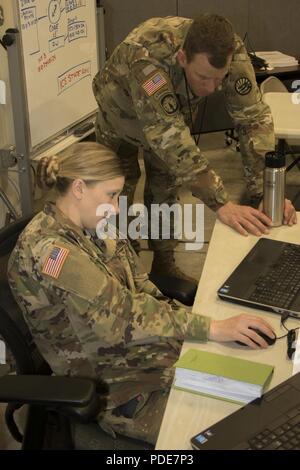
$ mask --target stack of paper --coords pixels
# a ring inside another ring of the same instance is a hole
[[[257,56],[263,59],[267,62],[269,66],[274,68],[279,67],[285,67],[296,66],[298,65],[298,61],[295,57],[284,54],[278,51],[262,51],[260,52],[256,52]]]
[[[198,350],[190,349],[175,363],[176,370],[175,374],[174,387],[193,392],[239,403],[247,403],[261,396],[272,375],[274,368],[273,366],[232,357]]]

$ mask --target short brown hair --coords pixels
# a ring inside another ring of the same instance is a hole
[[[187,60],[190,63],[196,53],[207,53],[210,64],[216,68],[221,68],[225,67],[229,55],[233,53],[234,49],[234,32],[232,24],[224,17],[216,14],[203,14],[195,18],[187,34],[183,48],[186,54]]]

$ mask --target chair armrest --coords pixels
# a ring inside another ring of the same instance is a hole
[[[8,375],[0,378],[0,402],[18,402],[26,404],[54,405],[83,407],[88,405],[96,391],[93,380],[52,376]]]
[[[22,375],[8,375],[0,378],[0,402],[7,403],[15,403],[44,406],[48,408],[60,409],[62,413],[72,416],[85,423],[97,416],[106,406],[105,396],[100,396],[96,390],[96,385],[92,380],[69,377]]]
[[[174,277],[160,275],[152,272],[149,274],[149,278],[165,296],[170,298],[175,299],[188,306],[192,306],[193,304],[197,289],[197,284],[192,282],[181,279]]]

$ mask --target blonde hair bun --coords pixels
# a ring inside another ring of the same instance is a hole
[[[56,183],[59,170],[59,164],[57,156],[51,156],[49,157],[44,157],[39,161],[37,169],[37,182],[38,186],[42,189],[50,189],[54,187]]]
[[[72,181],[76,179],[81,179],[86,182],[99,182],[108,180],[123,176],[123,171],[120,160],[113,150],[105,146],[95,142],[80,142],[72,145],[62,152],[57,156],[47,157],[42,158],[39,163],[37,169],[37,182],[39,187],[45,190],[53,188],[57,189],[59,194],[65,194]]]

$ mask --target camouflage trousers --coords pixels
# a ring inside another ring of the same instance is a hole
[[[151,205],[155,204],[159,205],[164,204],[171,206],[178,201],[178,188],[175,184],[175,179],[170,173],[166,164],[150,149],[143,147],[143,154],[146,177],[144,191],[144,203],[147,208],[148,214],[148,221],[149,233],[151,225]],[[115,131],[106,124],[99,112],[96,125],[96,137],[98,142],[114,149],[121,161],[125,176],[125,185],[122,194],[127,196],[127,200],[128,208],[132,205],[134,198],[136,187],[141,175],[141,172],[138,159],[139,149],[139,142],[134,145],[116,135]],[[171,217],[170,231],[170,235],[167,240],[159,235],[159,239],[150,239],[150,234],[148,239],[149,249],[155,251],[174,251],[178,242],[174,237],[174,222]],[[128,222],[132,219],[129,215]]]
[[[116,416],[115,410],[107,410],[99,419],[99,424],[104,431],[114,436],[115,438],[115,433],[147,442],[154,445],[157,440],[164,412],[166,406],[169,393],[170,389],[155,391],[149,394],[143,394],[139,396],[142,399],[132,416],[130,418],[123,415]]]

